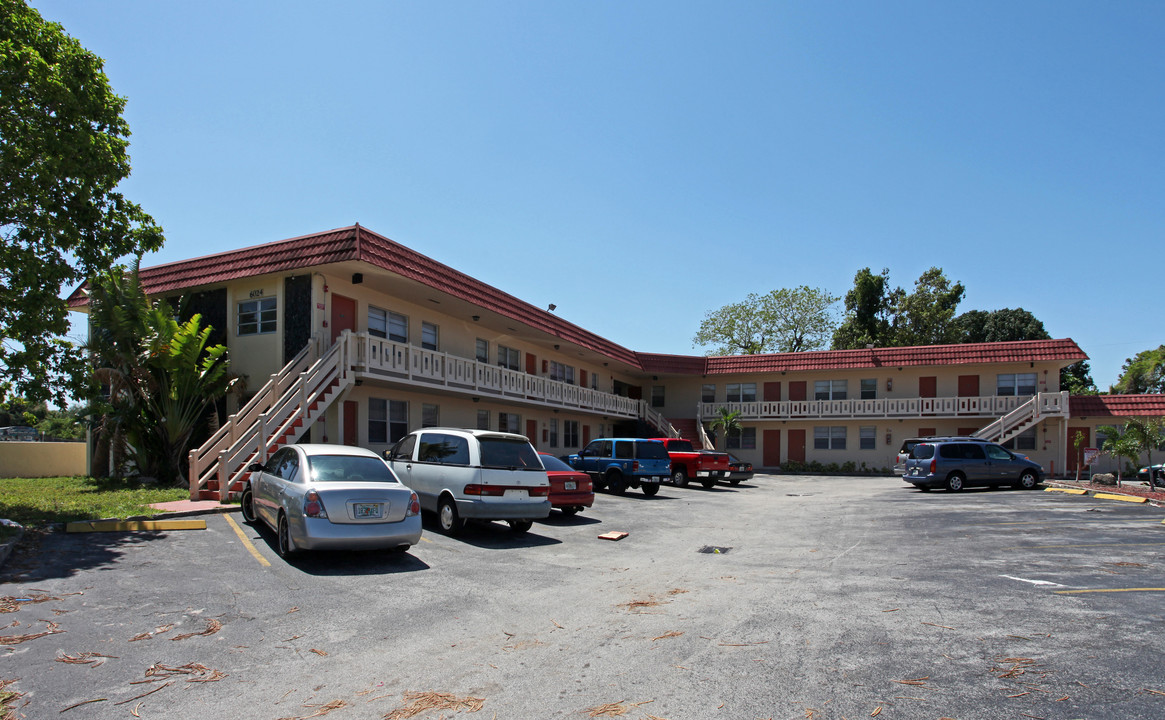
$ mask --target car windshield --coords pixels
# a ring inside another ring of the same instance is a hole
[[[481,462],[482,467],[524,468],[542,470],[543,468],[536,452],[528,441],[499,438],[480,438]]]
[[[663,443],[656,441],[637,442],[636,457],[640,459],[669,459],[669,456]]]
[[[397,482],[397,478],[383,461],[375,457],[340,455],[312,455],[308,457],[312,482],[322,483],[333,482]]]
[[[575,471],[571,467],[555,456],[547,455],[540,455],[539,457],[546,470],[551,471]]]

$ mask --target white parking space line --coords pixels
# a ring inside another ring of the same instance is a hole
[[[1065,587],[1064,585],[1049,581],[1029,579],[1011,576],[1009,575],[1001,575],[1001,577],[1039,586],[1044,586]]]

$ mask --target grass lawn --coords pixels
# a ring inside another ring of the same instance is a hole
[[[187,499],[190,493],[184,488],[145,487],[123,480],[99,479],[84,477],[57,477],[53,478],[0,478],[0,518],[7,518],[27,527],[53,523],[110,518],[124,518],[136,515],[153,515],[156,511],[146,507],[151,503]]]

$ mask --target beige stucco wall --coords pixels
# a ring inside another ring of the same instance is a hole
[[[73,443],[57,442],[0,442],[0,478],[15,478],[81,476],[87,474],[86,457],[86,444],[82,442]]]

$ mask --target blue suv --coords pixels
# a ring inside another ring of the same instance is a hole
[[[967,487],[1011,485],[1019,489],[1035,489],[1043,479],[1043,467],[1021,455],[1015,454],[996,444],[978,440],[936,440],[915,445],[907,459],[903,479],[925,492],[933,488],[943,487],[955,493]]]
[[[658,492],[661,482],[670,477],[670,457],[664,444],[660,441],[637,438],[611,438],[593,440],[577,454],[571,455],[565,459],[573,469],[585,472],[591,477],[596,490],[608,489],[615,494],[623,494],[628,487],[641,488],[644,494],[650,497]]]

